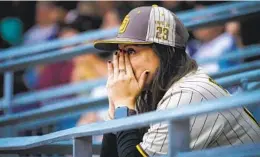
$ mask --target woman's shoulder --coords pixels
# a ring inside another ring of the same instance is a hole
[[[197,69],[199,70],[193,71],[191,72],[175,83],[170,87],[166,93],[163,98],[164,100],[170,97],[180,94],[194,95],[195,94],[201,97],[205,100],[213,99],[216,98],[229,95],[224,88],[219,85],[209,76],[200,68]]]

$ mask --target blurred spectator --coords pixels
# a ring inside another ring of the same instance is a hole
[[[81,1],[79,2],[78,3],[76,9],[70,10],[65,19],[65,22],[68,23],[73,23],[75,21],[79,21],[83,22],[81,26],[85,28],[85,30],[98,29],[100,26],[102,22],[102,17],[100,16],[99,15],[97,6],[95,2]],[[81,19],[83,20],[78,20]]]
[[[73,64],[72,60],[64,60],[66,61],[61,61],[57,62],[47,65],[44,67],[39,75],[39,84],[37,85],[37,89],[42,89],[59,85],[66,84],[71,82],[71,77],[73,69]],[[59,38],[62,39],[73,37],[79,33],[79,30],[71,25],[64,25],[61,29],[60,33],[59,34]],[[65,47],[62,49],[68,49],[73,47]]]
[[[107,76],[106,75],[106,61],[95,54],[85,54],[83,55],[77,56],[70,60],[62,61],[50,64],[45,66],[41,72],[39,76],[39,83],[36,89],[42,89],[59,85],[78,82],[83,81],[91,80]],[[61,25],[61,29],[59,34],[59,38],[61,39],[73,37],[79,33],[89,30],[96,29],[100,26],[90,25],[91,21],[90,16],[78,16],[69,24]],[[91,97],[97,97],[97,93],[99,93],[98,96],[103,96],[106,92],[106,87],[97,87],[91,91],[86,93],[79,94],[78,96]],[[70,118],[58,124],[58,127],[60,130],[72,127],[74,127],[79,117],[73,117],[75,118]],[[69,96],[61,97],[54,99],[44,101],[42,105],[68,98]],[[73,46],[69,46],[62,49],[73,49]],[[81,119],[79,123],[83,123]],[[81,118],[86,119],[84,116]]]
[[[163,7],[164,7],[175,13],[181,11],[188,10],[186,9],[191,9],[192,7],[190,4],[184,1],[174,1],[176,0],[172,1],[165,0],[161,1],[162,8]]]
[[[195,39],[188,42],[187,48],[187,52],[195,59],[199,59],[213,57],[218,57],[225,54],[230,53],[237,49],[236,41],[234,37],[229,32],[225,32],[225,26],[223,25],[214,25],[216,26],[211,26],[200,28],[195,29],[193,32]],[[203,68],[208,72],[213,73],[211,72],[216,72],[220,70],[234,65],[238,63],[237,62],[225,61],[221,61],[223,62],[218,62],[207,64],[202,65]],[[205,2],[201,3],[202,2],[199,2],[195,4],[195,8],[199,9],[205,7]],[[212,4],[212,2],[209,3]]]
[[[62,84],[69,83],[73,65],[71,61],[62,61],[54,63],[43,66],[38,66],[37,68],[33,68],[27,69],[27,71],[25,75],[24,76],[24,80],[28,88],[32,90],[37,89],[42,89]],[[67,28],[63,28],[59,36],[61,38],[66,38],[71,37],[79,33],[75,30]]]
[[[77,7],[77,3],[79,2],[76,1],[56,1],[55,4],[56,4],[57,20],[58,23],[65,23],[63,22],[67,23],[66,20],[66,18],[70,11],[71,10],[75,9]]]
[[[116,9],[116,3],[112,1],[96,1],[100,16],[103,17],[101,28],[103,29],[107,29],[117,27],[121,24],[120,18],[118,13]]]
[[[232,22],[227,22],[225,26],[226,30],[226,32],[227,32],[233,36],[236,42],[236,45],[241,48],[242,46],[243,48],[242,40],[241,36],[240,23],[239,21],[230,21]]]
[[[24,36],[24,44],[33,44],[42,42],[47,40],[54,39],[57,35],[59,30],[57,25],[58,15],[57,8],[53,2],[50,2],[38,1],[36,7],[36,24],[27,31]]]
[[[123,20],[128,13],[129,12],[134,8],[141,6],[149,5],[151,5],[146,3],[149,1],[116,1],[116,7],[120,21],[124,21]],[[153,3],[154,4],[155,4],[154,0]]]
[[[70,79],[73,68],[73,64],[72,61],[60,61],[62,62],[58,62],[41,67],[41,71],[37,74],[31,70],[32,71],[26,73],[24,77],[24,81],[27,85],[29,87],[33,90],[38,89],[42,89],[68,83],[70,82]],[[16,112],[20,112],[32,109],[38,108],[45,104],[59,100],[64,99],[64,97],[60,98],[59,98],[47,100],[40,103],[37,103],[26,105],[26,107],[23,106],[14,108],[13,110],[14,114]],[[73,29],[68,26],[66,27],[64,26],[59,34],[60,38],[67,38],[75,35],[78,34],[78,31]]]
[[[36,24],[29,29],[24,35],[24,44],[26,45],[31,44],[35,44],[54,39],[57,37],[59,30],[58,23],[57,25],[58,17],[58,12],[54,2],[52,2],[38,1],[36,5],[36,15],[35,20]],[[28,88],[30,89],[34,89],[37,87],[38,83],[39,75],[44,67],[43,65],[39,65],[36,67],[34,67],[26,69],[26,71],[24,75],[24,81]]]
[[[73,60],[75,67],[73,72],[72,79],[73,82],[77,82],[85,80],[90,80],[95,79],[106,76],[106,62],[95,54],[85,54],[87,55],[83,55],[75,57]]]

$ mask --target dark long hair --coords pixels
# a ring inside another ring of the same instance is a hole
[[[150,85],[148,90],[142,92],[138,99],[137,104],[137,109],[139,113],[142,113],[156,110],[157,106],[157,105],[162,98],[166,92],[173,84],[184,76],[188,73],[194,70],[197,70],[197,65],[196,61],[195,61],[186,54],[185,49],[186,48],[176,48],[159,44],[153,44],[152,47],[153,50],[159,58],[160,62],[159,66],[151,84]],[[145,131],[143,129],[142,133],[147,131]]]

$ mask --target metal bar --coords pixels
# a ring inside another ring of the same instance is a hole
[[[28,57],[24,57],[13,60],[8,60],[0,64],[0,72],[3,72],[9,70],[15,71],[21,69],[22,69],[28,66],[32,66],[44,63],[50,63],[65,60],[73,58],[73,57],[78,55],[91,53],[96,52],[102,52],[94,48],[92,44],[87,44],[89,45],[82,45],[74,47],[73,47],[72,51],[71,49],[65,49],[52,51],[47,53],[43,53],[36,55]]]
[[[53,51],[46,53],[41,54],[28,57],[23,57],[18,59],[5,61],[1,64],[0,65],[0,72],[3,72],[8,70],[11,69],[12,71],[24,68],[28,66],[29,65],[31,66],[43,63],[49,63],[64,60],[69,59],[75,56],[82,54],[97,52],[101,52],[93,47],[93,45],[89,44],[90,45],[85,45],[77,46],[72,49],[59,50]],[[256,56],[260,55],[260,47],[255,45],[253,46],[249,46],[246,48],[242,50],[235,51],[220,58],[210,58],[197,60],[199,64],[204,64],[210,62],[225,60],[230,60],[239,59],[243,58]]]
[[[13,92],[13,72],[9,71],[8,71],[4,73],[4,105],[1,107],[3,107],[4,112],[5,115],[10,115],[12,112],[12,108],[11,103]],[[4,136],[9,137],[13,136],[14,134],[13,126],[9,125],[10,126],[2,127],[1,131],[2,129]],[[6,107],[5,109],[3,106],[7,106]]]
[[[19,106],[34,102],[40,101],[44,100],[61,96],[71,95],[80,92],[89,90],[99,85],[100,87],[101,85],[105,86],[106,80],[107,79],[100,79],[98,80],[81,82],[72,84],[64,85],[57,87],[49,88],[44,90],[40,90],[36,92],[30,92],[19,94],[14,96],[12,103],[13,107],[19,105]],[[235,79],[243,77],[247,77],[248,74],[250,78],[254,74],[247,72],[243,72],[245,73],[241,74],[244,70],[256,69],[254,68],[260,67],[260,63],[258,60],[257,62],[253,62],[245,65],[245,66],[241,65],[242,67],[240,70],[239,66],[224,71],[223,74],[225,75],[229,75],[238,73],[240,74],[236,75],[231,76],[231,78]],[[232,81],[232,79],[229,79],[228,82],[224,81],[225,85],[224,85],[220,83],[222,86],[229,85],[229,81]],[[219,73],[215,76],[219,76],[223,73]],[[3,103],[2,106],[6,107]],[[214,74],[210,76],[214,77],[214,75]],[[224,77],[222,80],[226,80]],[[0,106],[2,102],[0,100]]]
[[[14,126],[16,132],[22,131],[26,129],[31,129],[40,127],[43,125],[50,125],[54,124],[53,128],[52,130],[57,131],[58,131],[58,128],[54,128],[57,126],[55,124],[60,123],[60,122],[68,119],[69,118],[73,118],[78,117],[79,119],[81,115],[92,111],[97,112],[102,109],[106,109],[108,105],[109,104],[103,104],[103,107],[101,108],[102,105],[98,105],[101,107],[99,108],[95,106],[89,106],[89,108],[84,110],[83,109],[78,111],[72,111],[68,116],[68,113],[62,114],[64,113],[59,113],[55,116],[49,116],[47,117],[43,116],[43,118],[34,120],[35,121],[27,121],[23,123],[18,123],[13,125],[13,128]]]
[[[47,88],[47,89],[24,93],[15,95],[12,101],[12,105],[15,106],[19,105],[20,106],[26,104],[44,100],[56,97],[65,96],[74,94],[90,90],[98,86],[105,85],[106,83],[106,79],[99,79],[97,80],[80,82],[78,83],[68,84],[56,87]],[[0,103],[1,105],[1,101]]]
[[[32,154],[32,155],[39,154],[44,154],[42,153],[49,154],[58,154],[62,155],[69,154],[73,154],[73,142],[71,141],[63,141],[61,142],[53,143],[40,146],[41,147],[36,147],[27,149],[15,150],[5,150],[1,151],[1,153],[6,154],[17,154],[21,155]],[[101,149],[101,143],[94,143],[92,146],[93,150],[93,154],[99,154]]]
[[[13,72],[9,71],[8,71],[4,73],[4,103],[5,105],[3,106],[8,106],[7,111],[6,109],[6,114],[11,114],[12,112],[11,106],[11,102],[13,94]]]
[[[210,76],[215,79],[218,78],[224,77],[226,76],[233,75],[238,73],[245,72],[253,70],[260,69],[260,61],[254,61],[252,62],[244,63],[237,66],[231,67],[230,67],[227,69],[225,69],[215,73],[209,73]]]
[[[86,51],[98,52],[100,52],[92,47],[90,48],[91,50],[84,48],[84,44],[82,47],[82,45],[74,48],[74,50],[63,50],[67,52],[63,52],[60,50],[54,51],[47,53],[36,55],[29,57],[23,57],[22,59],[12,60],[4,62],[2,66],[0,66],[0,72],[7,71],[5,70],[11,69],[16,70],[21,69],[30,65],[30,66],[40,64],[46,62],[44,63],[49,63],[54,62],[54,60],[58,61],[68,59],[74,56],[84,53],[86,53]],[[215,22],[217,20],[224,19],[228,19],[234,16],[237,16],[242,15],[243,9],[241,12],[235,13],[231,15],[222,15],[218,17],[207,18],[200,20],[188,20],[188,23],[183,23],[188,27],[194,27],[197,25],[202,25],[203,23],[207,24],[210,23],[210,20],[214,21],[213,19],[215,18]],[[254,10],[250,10],[253,12],[257,12],[260,11],[260,7],[256,7],[258,6],[254,4],[255,8],[250,8]],[[246,9],[244,14],[247,14]],[[207,20],[210,19],[209,21]]]
[[[249,91],[253,90],[260,89],[260,82],[252,82],[248,84],[248,89]]]
[[[192,116],[218,111],[221,111],[233,108],[258,104],[260,101],[259,94],[260,90],[255,90],[257,91],[247,92],[241,93],[235,96],[228,97],[224,97],[220,99],[205,102],[201,103],[184,106],[178,108],[161,111],[157,111],[146,113],[139,115],[129,117],[122,119],[118,119],[110,121],[94,123],[89,124],[60,131],[40,136],[32,137],[25,138],[21,141],[18,141],[17,138],[0,138],[0,154],[1,150],[20,149],[25,149],[40,146],[51,143],[59,141],[68,140],[72,138],[100,135],[106,133],[114,132],[147,126],[153,123],[157,123],[163,121],[178,120],[185,119]]]
[[[229,53],[230,54],[224,54],[226,55],[217,58],[215,57],[211,57],[207,58],[199,59],[196,61],[200,64],[203,64],[219,61],[233,60],[237,60],[250,57],[259,56],[260,54],[260,46],[258,45],[251,45],[253,46],[248,46],[245,48],[237,50],[234,51]]]
[[[43,125],[53,125],[53,126],[49,128],[49,133],[52,132],[57,131],[60,129],[57,127],[57,123],[58,124],[63,121],[63,122],[69,119],[69,118],[73,118],[78,117],[78,119],[79,119],[81,115],[85,114],[92,111],[98,112],[98,109],[96,108],[97,107],[93,108],[94,106],[90,106],[89,108],[84,110],[78,111],[73,111],[73,113],[60,113],[55,116],[45,116],[44,114],[42,119],[38,118],[35,120],[30,120],[23,123],[14,123],[13,126],[15,128],[15,132],[17,132],[30,129],[38,128],[42,126]]]
[[[190,148],[189,144],[190,144],[189,119],[183,119],[185,120],[170,121],[168,127],[168,131],[169,139],[168,137],[169,142],[168,149],[168,156],[170,157],[174,157],[180,152],[186,152],[190,150]]]
[[[209,6],[204,10],[204,9],[197,10],[199,9],[194,9],[182,11],[177,13],[178,17],[182,20],[190,20],[194,18],[207,15],[211,15],[215,13],[216,14],[226,14],[227,12],[232,13],[231,11],[238,10],[243,8],[245,9],[249,7],[256,6],[260,4],[259,2],[257,3],[245,3],[235,2],[231,3],[233,2],[228,2],[223,5],[224,4],[220,4]],[[209,11],[206,14],[205,10]]]
[[[88,136],[90,137],[74,138],[73,143],[73,157],[92,157],[92,136]]]
[[[105,30],[101,30],[89,31],[85,33],[80,34],[74,37],[65,39],[59,39],[46,42],[38,44],[32,45],[28,45],[19,47],[9,48],[5,50],[0,51],[0,60],[9,59],[17,57],[29,55],[34,54],[41,52],[55,49],[60,48],[64,46],[68,46],[80,43],[84,43],[88,40],[94,40],[102,38],[112,37],[115,36],[118,31],[118,28],[112,28],[114,29]]]
[[[9,115],[2,117],[0,117],[0,126],[11,125],[24,122],[25,121],[34,121],[38,119],[46,118],[51,116],[53,117],[57,116],[57,113],[64,113],[61,115],[65,116],[69,116],[67,115],[74,111],[78,111],[90,108],[95,109],[102,107],[104,104],[108,104],[107,98],[91,98],[87,99],[83,97],[76,97],[78,98],[73,98],[66,101],[62,101],[57,103],[54,103],[36,110],[29,111],[17,114]],[[85,105],[88,104],[90,105]]]
[[[205,15],[201,17],[197,17],[198,18],[203,18],[199,20],[196,19],[196,17],[194,19],[189,19],[189,21],[185,22],[185,26],[189,28],[190,30],[194,29],[198,27],[202,27],[206,25],[208,26],[216,24],[216,23],[219,24],[226,22],[228,20],[233,20],[238,18],[239,17],[246,15],[257,13],[260,11],[260,9],[258,5],[254,5],[256,6],[251,6],[251,8],[249,7],[245,9],[245,8],[239,11],[236,10],[236,7],[233,11],[232,9],[227,11],[228,12],[221,14],[223,15],[215,15],[213,14],[209,15]],[[235,10],[237,11],[234,11]]]
[[[249,81],[256,81],[260,80],[260,70],[255,70],[251,71],[238,74],[225,77],[217,79],[216,78],[216,82],[225,87],[229,87],[235,85],[237,85],[241,83],[241,79],[247,79]]]
[[[244,91],[248,91],[248,79],[246,78],[244,78],[240,80],[241,86],[242,84],[242,88]]]
[[[67,46],[84,42],[87,40],[94,40],[102,38],[106,38],[111,37],[116,35],[118,31],[118,28],[114,28],[110,30],[101,30],[89,32],[85,33],[69,39],[60,39],[35,45],[24,46],[15,48],[10,48],[6,50],[1,51],[0,56],[0,60],[13,58],[16,57],[33,54],[41,52],[59,48],[65,46]],[[184,23],[192,21],[192,19],[195,19],[201,16],[210,15],[214,15],[213,18],[225,14],[223,15],[229,14],[233,16],[231,17],[238,16],[234,10],[238,12],[249,10],[247,9],[253,7],[257,8],[258,7],[260,3],[258,2],[230,2],[223,5],[223,4],[211,6],[200,10],[191,9],[191,10],[183,12],[178,12],[177,15]],[[209,22],[204,22],[203,25],[205,25],[209,24]]]
[[[89,110],[97,109],[98,108],[105,107],[107,99],[105,98],[99,102],[95,102],[95,99],[76,98],[72,98],[67,101],[62,101],[58,103],[54,103],[46,107],[39,109],[9,116],[0,117],[0,126],[11,125],[17,129],[17,130],[39,126],[40,126],[45,123],[48,124],[52,124],[50,123],[56,122],[62,119],[66,119],[68,112],[70,116],[79,115],[82,113],[86,112],[87,108]],[[259,79],[260,70],[255,70],[255,71],[244,73],[215,80],[221,85],[228,86],[235,84],[239,84],[241,79],[244,78],[248,78],[252,81],[252,78]],[[90,106],[85,104],[91,104]]]

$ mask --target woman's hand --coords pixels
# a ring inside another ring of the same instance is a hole
[[[109,62],[108,63],[108,79],[107,84],[108,92],[108,96],[110,100],[114,105],[115,108],[121,106],[126,106],[131,109],[135,109],[135,103],[137,98],[141,92],[144,87],[148,74],[147,70],[143,72],[138,80],[137,79],[134,74],[129,58],[128,53],[126,53],[120,52],[119,54],[117,51],[113,57],[113,63]]]
[[[108,111],[108,115],[110,120],[115,118],[114,117],[115,106],[109,95],[108,94],[109,107]]]

